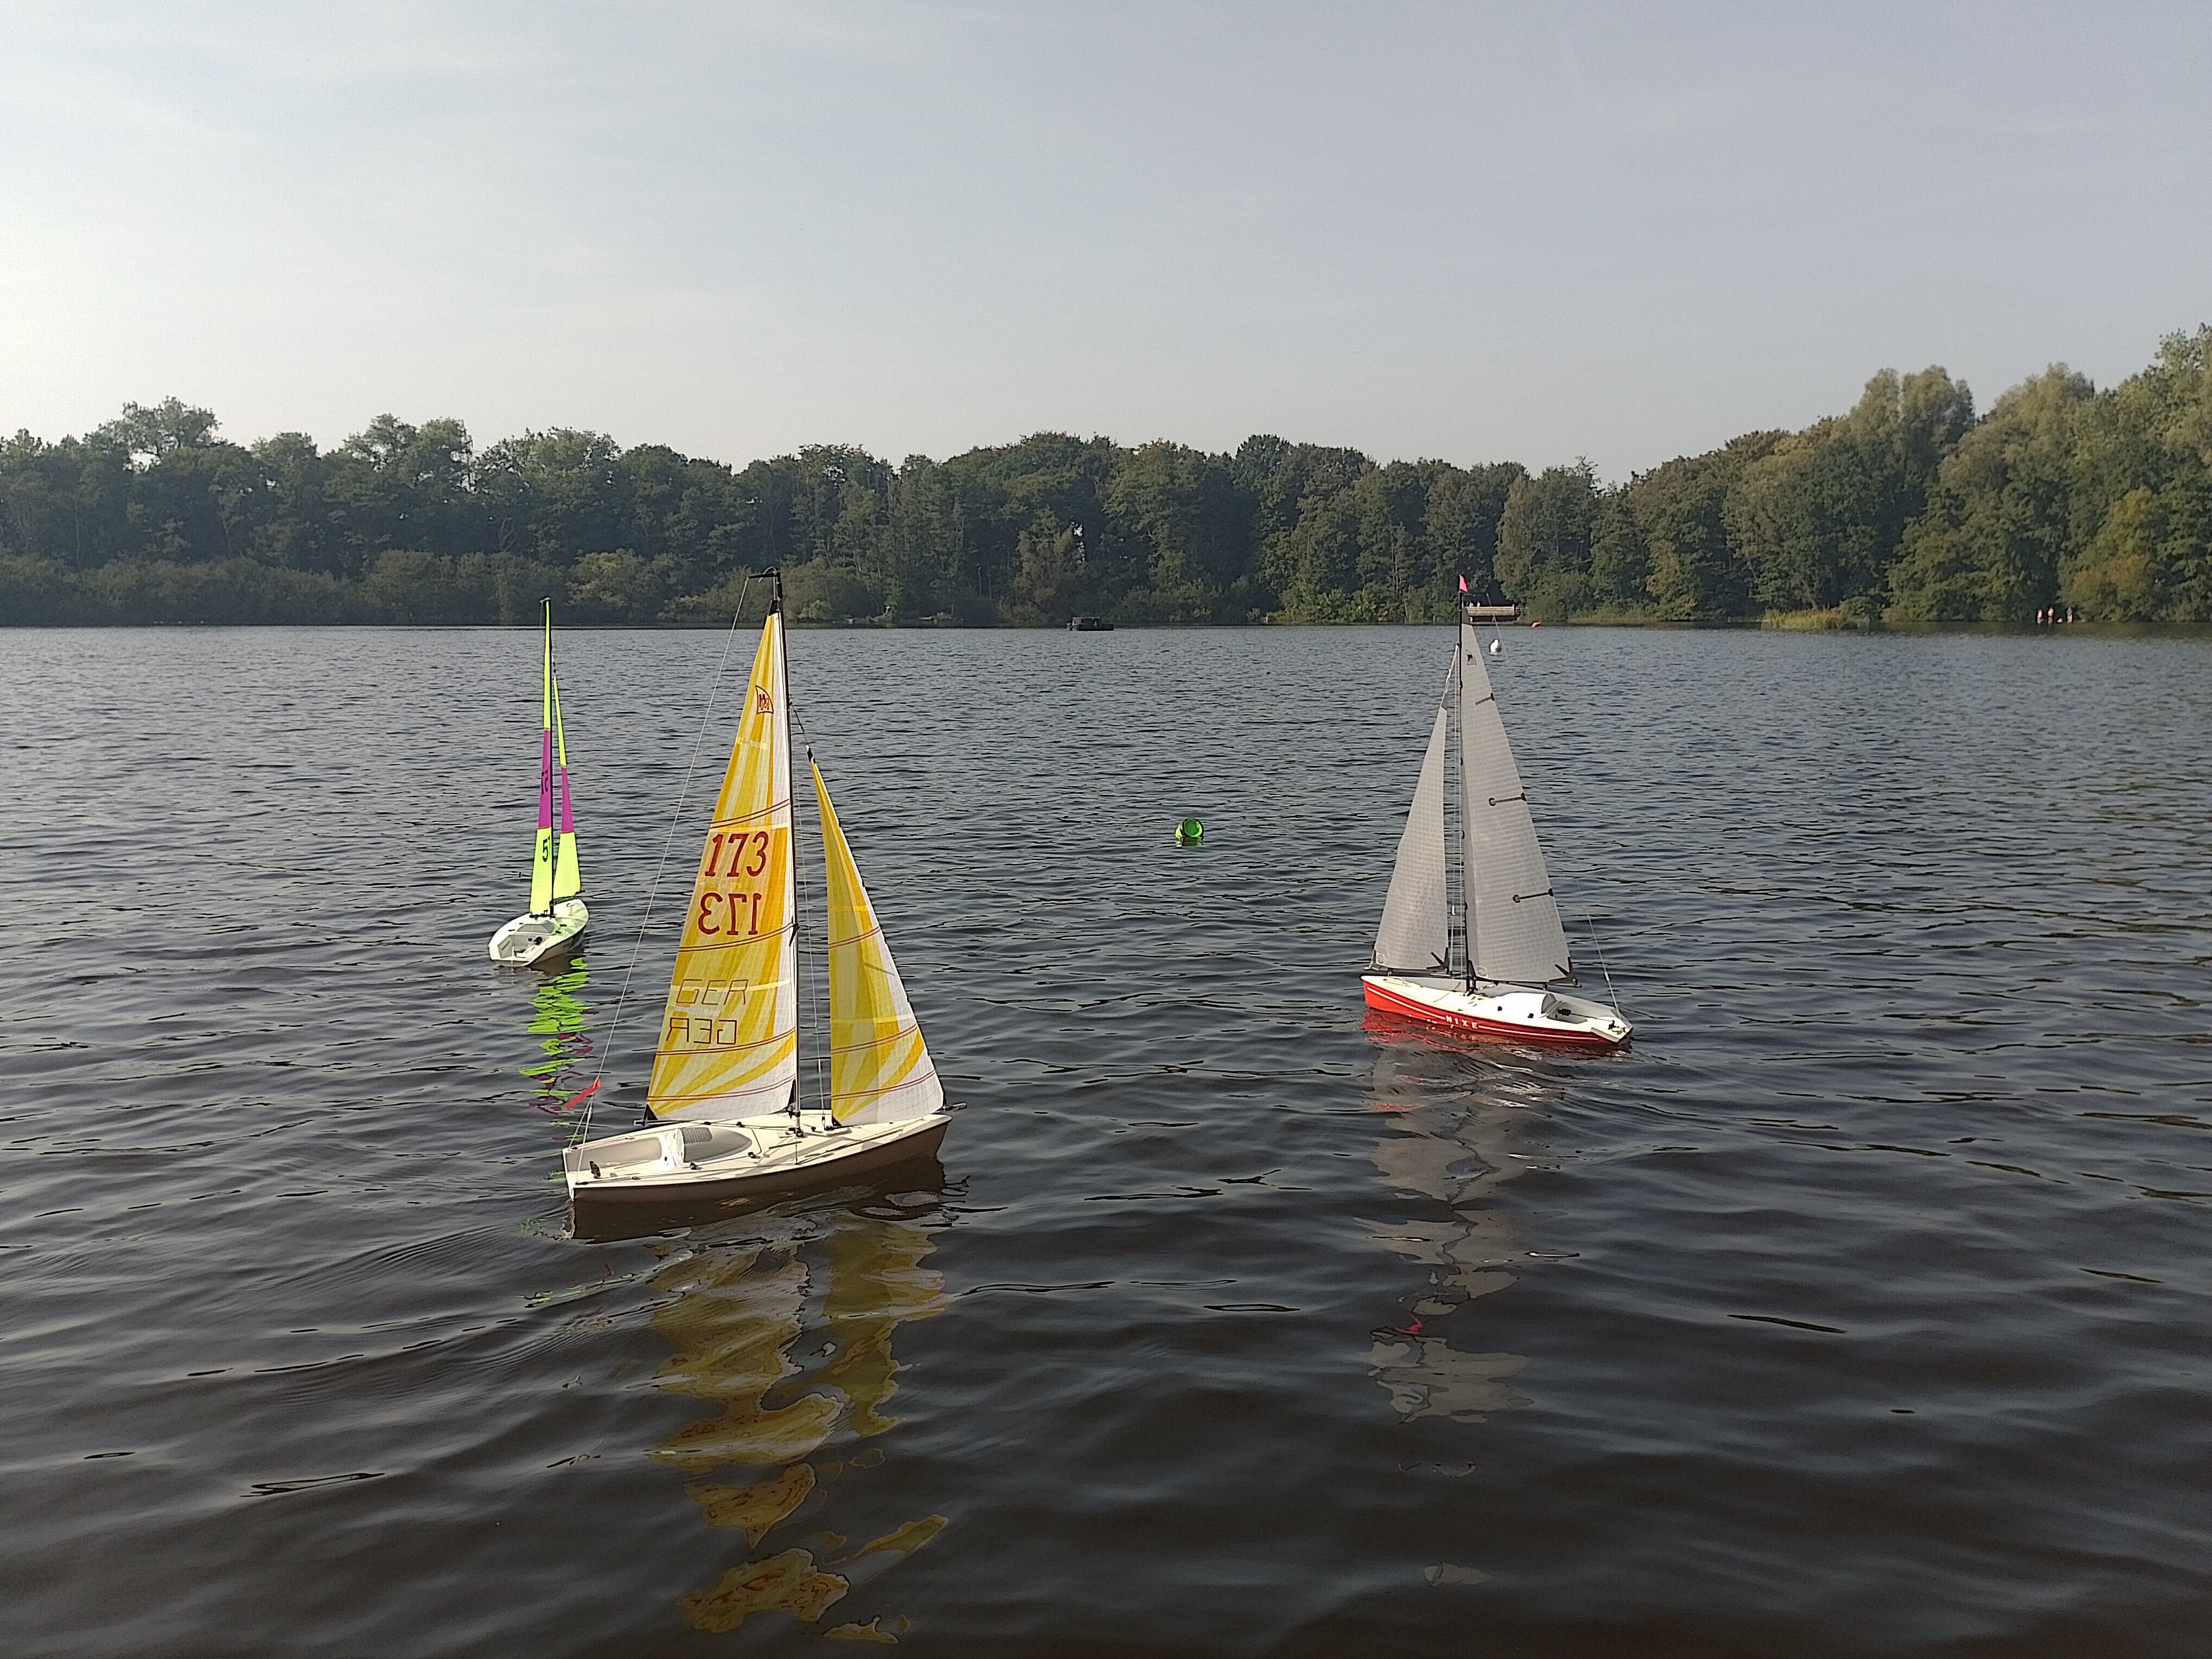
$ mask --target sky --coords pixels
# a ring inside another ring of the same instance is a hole
[[[299,430],[332,446],[379,415],[460,417],[478,441],[571,426],[738,463],[822,441],[939,457],[1043,429],[1227,449],[1260,431],[1399,459],[1592,464],[1613,480],[1758,428],[1796,428],[1849,408],[1872,373],[1942,364],[1980,401],[2059,361],[2107,386],[2148,362],[2161,335],[2212,321],[2212,6],[2192,3],[1419,3],[864,0],[226,3],[0,1],[0,425],[57,439],[172,394],[214,410],[234,441]]]

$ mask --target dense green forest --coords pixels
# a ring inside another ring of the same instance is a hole
[[[477,446],[458,419],[410,425],[387,415],[329,452],[297,433],[241,446],[218,438],[215,415],[171,398],[75,438],[0,441],[0,623],[518,623],[550,594],[566,622],[705,626],[726,622],[746,571],[780,564],[799,621],[1039,625],[1091,613],[1128,623],[1425,621],[1448,617],[1459,578],[1544,620],[1721,622],[1804,612],[1862,625],[2021,624],[2057,606],[2089,621],[2212,623],[2212,326],[2166,337],[2149,368],[2103,392],[2062,366],[2011,389],[1978,417],[1969,390],[1939,368],[1875,375],[1855,408],[1798,432],[1760,431],[1608,485],[1585,463],[1531,474],[1516,463],[1376,462],[1358,452],[1253,436],[1231,454],[1046,433],[939,461],[915,455],[896,465],[855,448],[821,446],[739,467],[564,428]]]

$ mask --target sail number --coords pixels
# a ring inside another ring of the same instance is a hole
[[[764,919],[772,933],[781,926],[780,909],[772,890],[724,890],[715,884],[723,880],[755,881],[771,890],[775,884],[772,878],[764,881],[776,859],[775,832],[769,830],[718,831],[711,836],[702,863],[692,921],[693,930],[702,937],[725,939],[760,935]]]
[[[772,843],[770,831],[763,830],[748,832],[717,833],[712,836],[702,874],[704,878],[717,875],[759,877],[767,867]],[[728,868],[718,870],[726,849],[728,854]]]
[[[760,930],[761,907],[767,895],[760,892],[726,892],[711,890],[698,894],[695,924],[696,932],[704,936],[757,934]]]

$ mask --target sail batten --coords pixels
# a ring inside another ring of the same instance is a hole
[[[939,1110],[945,1097],[911,1006],[839,823],[819,767],[810,761],[824,845],[829,1030],[826,1048],[830,1086],[830,1109],[838,1122],[854,1125],[896,1122]]]
[[[781,614],[775,611],[766,619],[728,763],[692,885],[648,1086],[647,1105],[657,1118],[742,1115],[781,1109],[789,1103],[797,1076],[796,888],[793,857],[788,715]]]
[[[1389,972],[1440,973],[1448,968],[1449,949],[1443,781],[1452,676],[1448,672],[1444,696],[1439,702],[1416,789],[1401,836],[1374,950],[1375,965]]]
[[[1462,622],[1455,645],[1460,685],[1463,876],[1469,907],[1469,964],[1474,980],[1541,987],[1572,976],[1567,944],[1521,778],[1477,644]]]

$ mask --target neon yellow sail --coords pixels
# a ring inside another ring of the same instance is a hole
[[[549,677],[552,702],[559,805],[558,838],[555,851],[550,897],[556,901],[580,895],[582,886],[565,744],[565,737],[557,677]]]
[[[796,932],[788,726],[782,617],[774,611],[766,619],[727,768],[691,890],[647,1091],[647,1107],[657,1117],[738,1116],[782,1109],[790,1099],[797,1073]]]
[[[556,901],[580,895],[581,884],[558,687],[552,660],[549,600],[546,604],[542,664],[542,732],[539,817],[532,865],[530,909],[532,915],[549,915]]]
[[[837,1121],[855,1124],[897,1121],[942,1109],[945,1097],[904,988],[836,815],[819,766],[810,762],[820,817],[825,855],[830,1109]]]

